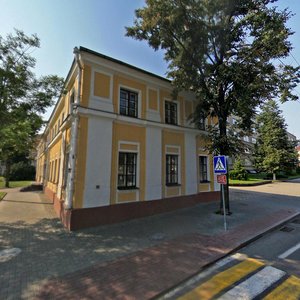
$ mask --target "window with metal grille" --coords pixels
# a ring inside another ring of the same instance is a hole
[[[177,125],[178,122],[177,117],[177,103],[172,102],[168,101],[165,101],[165,121],[168,125],[169,124]]]
[[[200,182],[207,182],[208,180],[208,174],[207,157],[205,156],[199,156],[199,164],[200,178]]]
[[[176,185],[179,183],[178,180],[178,155],[166,155],[166,185]]]
[[[121,89],[120,92],[120,114],[132,117],[138,117],[138,93],[131,91],[123,89]]]
[[[136,173],[137,155],[136,153],[120,152],[119,151],[119,155],[118,176],[118,189],[127,189],[136,188]]]

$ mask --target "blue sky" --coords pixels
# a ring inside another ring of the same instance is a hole
[[[165,77],[167,66],[163,59],[163,52],[150,49],[145,42],[141,42],[125,37],[125,26],[132,25],[134,18],[134,9],[144,6],[144,0],[0,0],[0,35],[5,36],[15,28],[23,30],[27,34],[37,33],[41,40],[41,48],[36,50],[32,54],[37,60],[36,75],[56,74],[63,77],[67,76],[73,57],[73,47],[78,46],[83,46]],[[279,0],[276,5],[282,8],[288,7],[296,15],[289,21],[288,25],[295,33],[291,40],[294,47],[292,53],[295,59],[300,63],[300,1],[292,0]],[[284,103],[281,107],[288,126],[288,130],[300,139],[300,122],[298,122],[300,106],[300,102]],[[297,65],[296,61],[291,57],[285,62]],[[297,90],[300,98],[300,90],[298,86]]]

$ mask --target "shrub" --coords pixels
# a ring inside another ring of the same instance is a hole
[[[229,172],[229,178],[233,180],[248,180],[248,173],[242,165],[240,159],[237,159],[234,164],[233,168],[234,169]]]
[[[30,180],[34,180],[35,178],[35,167],[23,162],[19,162],[17,163],[12,165],[11,169],[10,180],[13,181]]]

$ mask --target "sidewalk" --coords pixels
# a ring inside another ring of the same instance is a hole
[[[0,249],[10,247],[19,248],[23,251],[17,256],[5,262],[0,262],[0,299],[7,299],[137,299],[148,299],[154,297],[196,273],[204,267],[257,236],[297,215],[300,210],[300,184],[296,182],[290,183],[278,183],[274,185],[264,186],[254,192],[250,190],[231,189],[231,208],[233,215],[228,218],[228,230],[225,234],[223,227],[223,217],[213,213],[218,209],[218,203],[200,204],[194,207],[142,219],[70,233],[65,231],[49,211],[49,205],[32,203],[27,205],[46,206],[44,217],[39,219],[34,223],[23,220],[15,222],[2,222],[3,210],[3,203],[0,202]],[[20,193],[23,197],[32,199],[36,193]],[[4,200],[11,199],[9,193]],[[285,190],[288,196],[283,195]]]

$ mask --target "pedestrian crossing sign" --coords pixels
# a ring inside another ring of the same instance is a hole
[[[214,167],[214,173],[217,174],[226,174],[227,172],[226,160],[226,156],[222,155],[223,156],[215,156],[213,157]]]

